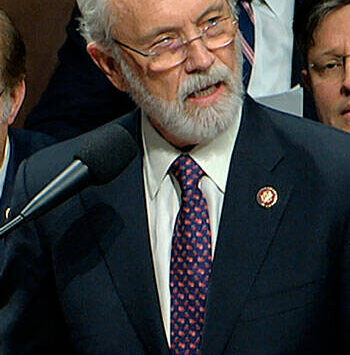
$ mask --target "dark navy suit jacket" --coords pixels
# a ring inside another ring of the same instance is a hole
[[[54,138],[41,133],[22,129],[16,129],[10,128],[8,132],[10,143],[10,156],[7,168],[5,180],[2,195],[0,199],[0,223],[2,224],[6,222],[5,216],[5,212],[10,203],[15,182],[16,173],[21,162],[28,157],[37,151],[56,142]],[[2,241],[0,244],[0,265],[3,259],[3,252]]]
[[[299,119],[262,107],[247,98],[228,177],[212,273],[201,354],[277,355],[348,354],[350,343],[350,134],[307,120]],[[138,154],[116,180],[99,187],[90,187],[51,212],[7,237],[5,264],[0,274],[0,354],[74,353],[83,354],[169,354],[161,317],[149,241],[142,171],[142,147]],[[71,161],[71,154],[82,141],[79,137],[46,149],[33,156],[21,166],[17,179],[14,203],[21,205]],[[278,193],[278,202],[268,210],[257,203],[257,192],[264,186],[272,186]],[[139,137],[139,110],[109,125],[123,124],[135,137]]]
[[[0,211],[2,218],[4,214],[4,210],[9,205],[15,180],[17,170],[21,162],[26,158],[35,153],[35,152],[56,142],[55,138],[37,132],[21,129],[17,129],[9,128],[10,152],[10,156],[9,163],[7,168],[5,182],[1,199],[0,200]]]

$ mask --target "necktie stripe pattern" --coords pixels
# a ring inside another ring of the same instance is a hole
[[[198,186],[199,181],[205,173],[192,158],[186,155],[180,155],[171,166],[170,170],[178,181],[182,192],[180,208],[175,225],[172,242],[170,270],[171,314],[171,349],[173,354],[199,354],[206,309],[207,294],[209,285],[212,266],[211,241],[211,235],[208,206],[207,202]]]
[[[255,17],[254,12],[251,6],[251,1],[243,0],[241,2],[242,5],[249,17],[251,22],[254,24],[255,24]]]
[[[242,0],[238,2],[238,6],[240,10],[239,15],[239,25],[241,36],[242,50],[244,59],[243,68],[243,81],[246,88],[248,87],[248,85],[251,73],[252,67],[254,64],[254,55],[255,57],[254,48],[254,35],[255,16],[250,1]]]
[[[244,35],[241,35],[242,49],[245,57],[249,62],[252,67],[254,63],[254,52],[247,41],[246,40],[243,36]]]

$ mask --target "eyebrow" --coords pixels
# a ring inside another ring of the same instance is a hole
[[[161,26],[153,28],[149,33],[148,33],[141,37],[139,40],[143,42],[146,42],[154,38],[163,33],[175,31],[176,31],[182,28],[178,26]],[[222,10],[226,1],[221,1],[220,3],[216,2],[217,3],[212,4],[197,18],[196,23],[200,22],[203,18],[211,12],[215,11],[219,11]]]
[[[179,27],[175,26],[160,26],[154,28],[148,33],[144,35],[140,38],[140,41],[145,42],[146,42],[162,33],[170,32],[175,31],[179,29]]]
[[[331,49],[330,49],[322,53],[321,53],[320,57],[329,56],[329,55],[337,57],[342,57],[345,55],[337,54],[338,50],[335,48]]]
[[[196,23],[200,22],[205,16],[212,12],[217,11],[221,11],[223,9],[225,1],[223,1],[219,3],[215,3],[211,5],[200,15],[196,21]]]

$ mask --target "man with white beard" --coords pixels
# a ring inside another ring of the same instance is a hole
[[[350,314],[349,264],[350,212],[350,139],[345,133],[265,108],[242,94],[241,57],[234,0],[80,0],[83,33],[89,54],[118,90],[129,92],[140,109],[104,127],[104,132],[116,125],[123,125],[138,143],[138,154],[118,177],[100,188],[88,188],[38,220],[25,226],[6,238],[6,259],[0,275],[0,351],[6,354],[69,353],[94,354],[290,354],[345,353],[349,346]],[[22,166],[16,184],[15,203],[20,207],[69,162],[69,153],[84,140],[83,136],[38,153]]]

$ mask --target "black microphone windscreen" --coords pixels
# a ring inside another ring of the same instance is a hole
[[[113,122],[112,124],[107,124],[94,131],[84,135],[80,150],[74,157],[74,158],[82,161],[88,168],[91,180],[91,184],[98,185],[106,184],[118,176],[127,166],[136,155],[137,153],[137,148],[136,143],[127,130],[117,123]]]

